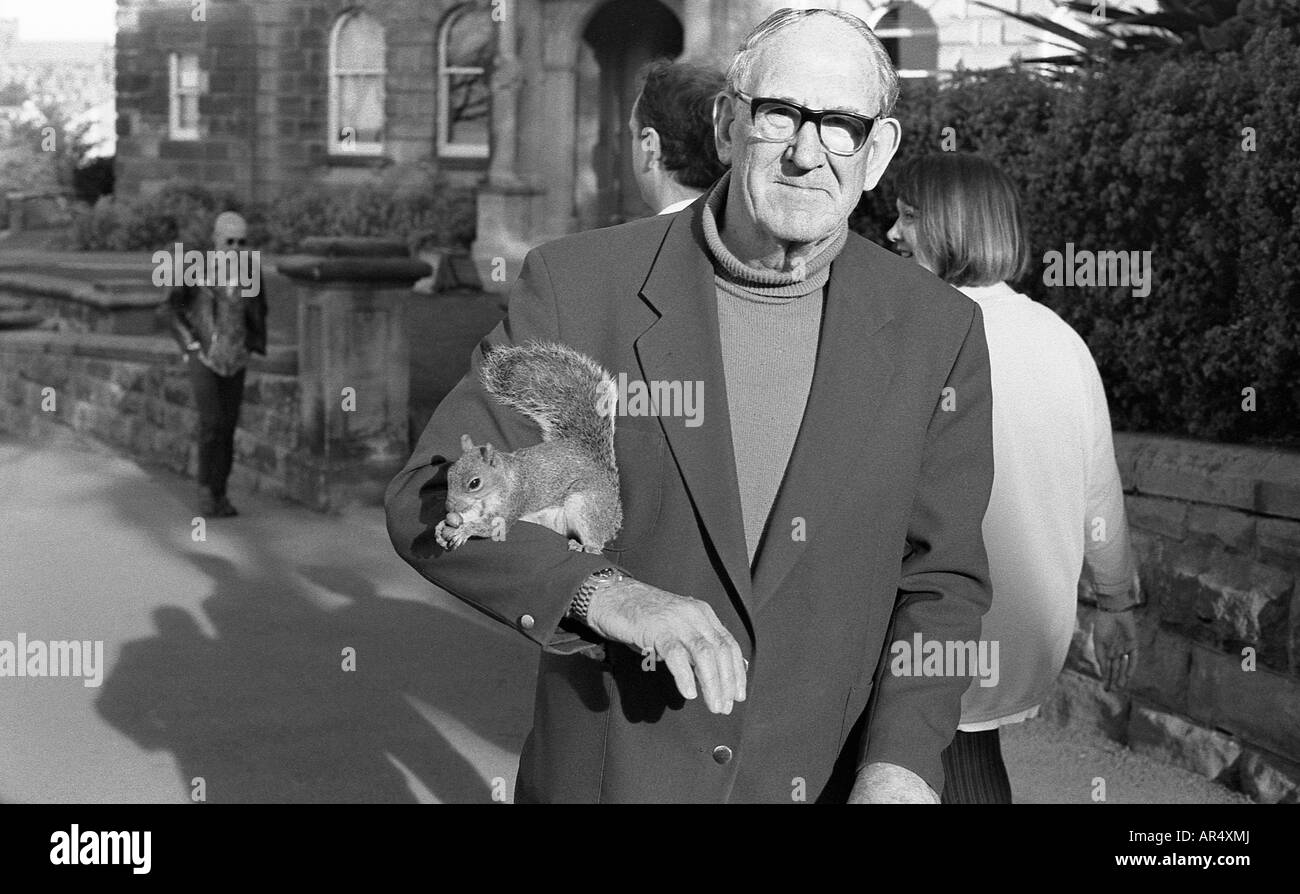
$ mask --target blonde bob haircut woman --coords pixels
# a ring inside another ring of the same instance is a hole
[[[943,152],[918,157],[907,163],[896,178],[897,197],[916,214],[915,251],[922,264],[953,286],[984,286],[1003,282],[1014,283],[1028,272],[1030,256],[1015,185],[996,165],[975,154]]]

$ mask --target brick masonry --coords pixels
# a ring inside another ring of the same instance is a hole
[[[198,421],[187,371],[170,339],[26,331],[0,334],[0,429],[43,439],[67,427],[119,448],[141,460],[158,463],[190,477],[196,473],[195,429]],[[232,491],[255,491],[302,500],[310,471],[298,455],[299,409],[297,374],[281,357],[273,357],[270,363],[256,358],[248,373],[239,427],[236,433]]]
[[[124,195],[151,192],[171,178],[184,178],[230,189],[241,198],[263,198],[301,189],[306,182],[325,188],[359,182],[357,175],[392,166],[439,167],[435,151],[437,94],[435,50],[439,24],[462,0],[381,0],[364,5],[385,27],[387,76],[385,110],[388,127],[383,157],[329,156],[328,112],[329,38],[338,16],[358,5],[348,0],[236,0],[206,3],[204,21],[196,21],[189,0],[120,0],[117,37],[118,191]],[[172,140],[168,131],[169,54],[196,53],[206,80],[199,101],[199,140]],[[476,176],[486,169],[485,161],[475,167]]]
[[[1140,653],[1135,679],[1127,692],[1104,692],[1090,641],[1094,607],[1081,602],[1066,669],[1043,710],[1049,719],[1098,731],[1139,751],[1230,785],[1263,802],[1300,803],[1300,588],[1300,455],[1289,452],[1117,433],[1116,453],[1126,492],[1127,509],[1143,585],[1150,602],[1140,617]]]

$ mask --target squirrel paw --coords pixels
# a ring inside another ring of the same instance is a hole
[[[435,540],[447,551],[453,550],[464,544],[470,535],[466,526],[450,527],[444,520],[439,522],[435,529]]]

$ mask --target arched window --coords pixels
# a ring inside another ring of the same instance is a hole
[[[372,16],[356,9],[340,16],[334,26],[330,41],[329,121],[331,154],[379,154],[383,151],[386,62],[386,50],[383,26]]]
[[[933,76],[938,66],[938,32],[933,20],[925,10],[913,2],[896,2],[876,11],[872,17],[875,21],[867,20],[883,44],[902,78],[920,78]]]
[[[489,73],[495,49],[494,27],[489,8],[481,3],[468,3],[454,9],[441,26],[438,39],[438,106],[437,139],[438,154],[445,157],[487,158],[489,154],[490,94]]]

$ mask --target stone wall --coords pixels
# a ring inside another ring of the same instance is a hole
[[[1300,802],[1300,588],[1300,454],[1119,433],[1115,448],[1125,488],[1128,518],[1149,605],[1140,615],[1141,644],[1135,680],[1127,692],[1103,692],[1090,639],[1094,607],[1082,603],[1067,667],[1044,711],[1051,720],[1090,727],[1137,750],[1235,787],[1262,802]]]
[[[153,286],[141,287],[133,283],[89,283],[64,276],[52,276],[25,270],[0,270],[0,305],[24,308],[60,321],[60,327],[66,331],[111,333],[121,335],[143,335],[164,331],[167,321],[159,312],[159,291]]]
[[[82,333],[75,334],[27,330],[0,334],[0,430],[41,438],[59,427],[70,428],[115,446],[141,460],[159,463],[190,477],[196,473],[195,431],[197,419],[187,370],[170,338]],[[230,481],[233,492],[255,491],[312,502],[314,484],[309,466],[298,456],[299,424],[299,389],[294,351],[273,347],[271,358],[255,358],[246,377],[244,401],[235,440],[235,462]]]

